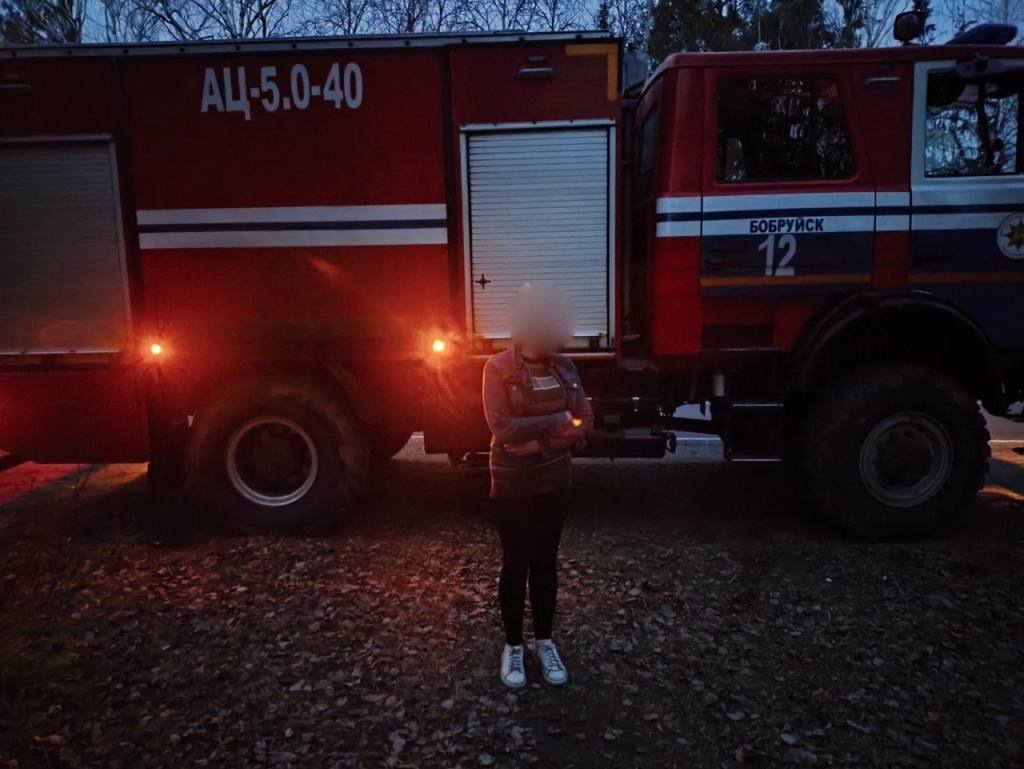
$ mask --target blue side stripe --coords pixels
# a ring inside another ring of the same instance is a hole
[[[683,221],[699,221],[701,218],[701,212],[688,212],[684,213],[674,212],[669,213],[658,213],[656,216],[656,222]]]
[[[832,207],[764,209],[704,212],[703,219],[710,220],[753,219],[811,217],[838,216],[871,215],[875,213],[875,207],[859,207]]]
[[[675,213],[658,213],[655,218],[658,222],[681,221],[718,221],[722,220],[811,217],[818,216],[889,215],[904,215],[994,213],[1024,209],[1024,200],[1016,202],[989,204],[967,204],[907,206],[802,208],[770,209]]]
[[[804,218],[832,216],[881,215],[898,215],[911,213],[910,206],[880,206],[878,207],[832,207],[828,208],[768,209],[708,212],[664,212],[656,214],[656,222],[683,221],[714,221],[783,218]],[[914,212],[923,213],[923,210],[914,209]]]

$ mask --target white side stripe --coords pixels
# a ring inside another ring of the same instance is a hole
[[[142,210],[137,212],[140,247],[144,249],[305,247],[404,245],[438,245],[447,243],[446,205],[442,204],[401,204],[397,205],[316,206]]]
[[[656,237],[695,237],[700,235],[701,221],[682,221],[678,222],[670,221],[668,222],[657,222],[656,227]]]
[[[910,218],[909,214],[880,214],[875,217],[875,230],[882,232],[906,232],[910,227]]]
[[[656,204],[656,236],[663,237],[721,236],[795,232],[819,233],[840,232],[869,232],[875,229],[875,216],[869,211],[875,207],[875,192],[830,192],[777,194],[667,197],[659,198]],[[846,215],[833,211],[817,217],[815,211],[824,209],[867,209]],[[698,214],[698,216],[673,218],[673,214]]]
[[[665,197],[657,199],[656,204],[656,213],[693,213],[701,211],[701,197],[697,196],[691,196],[687,197]]]
[[[876,205],[882,207],[906,207],[910,205],[910,192],[883,192],[876,192]]]
[[[141,210],[137,212],[138,225],[236,223],[329,221],[333,222],[352,221],[376,221],[422,219],[445,219],[447,207],[443,204],[404,204],[400,205],[305,206],[283,207],[175,209]]]
[[[685,197],[664,197],[656,200],[656,213],[660,215],[679,214],[700,214],[702,199],[699,195]],[[657,221],[656,226],[656,237],[693,237],[701,235],[701,223],[698,215],[696,218],[679,221]]]
[[[876,207],[881,208],[897,208],[906,209],[907,213],[877,213],[875,219],[875,230],[881,232],[905,232],[910,229],[910,217],[909,213],[910,199],[910,192],[893,192],[883,191],[876,193]]]
[[[913,193],[913,206],[940,206],[1006,204],[1008,209],[1020,208],[1024,207],[1024,190],[1018,182],[1010,186],[1003,188],[978,185],[952,185],[947,189],[935,189],[927,187],[914,188]],[[964,177],[971,182],[975,182],[981,177]],[[950,180],[958,183],[959,178]]]
[[[713,196],[703,197],[703,208],[704,212],[736,212],[752,210],[775,210],[825,208],[870,207],[874,205],[874,192],[830,192],[828,193],[801,193],[779,194]]]
[[[1019,213],[1024,217],[1024,191],[1019,186],[1005,189],[920,189],[909,192],[903,191],[745,195],[668,197],[657,200],[657,237],[682,237],[756,235],[767,233],[810,233],[990,230],[998,228],[1006,217]],[[999,207],[994,211],[969,210],[978,206]],[[815,210],[833,209],[821,216],[815,216]],[[672,214],[688,214],[696,216],[673,219]],[[863,209],[845,215],[841,209]],[[933,207],[949,207],[938,212]]]

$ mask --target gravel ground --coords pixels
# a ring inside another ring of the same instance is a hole
[[[577,506],[564,537],[558,638],[573,680],[563,690],[544,686],[534,664],[529,687],[511,694],[496,679],[500,639],[496,601],[497,539],[487,519],[483,479],[424,456],[416,440],[376,475],[371,503],[335,536],[313,539],[224,537],[202,526],[203,511],[147,503],[142,466],[18,468],[0,476],[0,766],[35,767],[515,767],[720,767],[818,764],[858,767],[1020,767],[1024,758],[1024,464],[1011,442],[995,444],[991,482],[964,525],[930,542],[903,545],[856,544],[790,511],[777,469],[723,464],[715,443],[686,443],[671,461],[579,462]]]

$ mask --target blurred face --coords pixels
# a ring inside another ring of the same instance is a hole
[[[510,306],[510,324],[513,341],[520,346],[524,353],[532,357],[541,357],[554,354],[564,347],[572,338],[575,328],[575,315],[573,302],[566,292],[556,287],[542,284],[524,284]]]

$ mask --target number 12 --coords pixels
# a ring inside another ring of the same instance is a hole
[[[775,261],[776,235],[771,233],[758,247],[758,251],[765,251],[765,275],[778,277],[791,276],[795,275],[795,269],[792,263],[797,247],[797,242],[794,235],[787,233],[778,236],[778,247],[784,252],[776,265]]]

